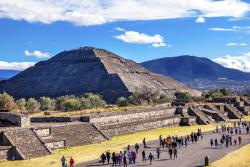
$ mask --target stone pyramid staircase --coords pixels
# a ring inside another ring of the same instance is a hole
[[[230,119],[224,114],[226,113],[224,113],[213,105],[205,105],[204,107],[207,109],[211,110],[216,112],[222,121],[227,121]]]
[[[240,119],[242,115],[242,113],[238,110],[232,106],[230,105],[225,105],[225,111],[228,112],[228,117],[231,119]]]
[[[4,134],[15,148],[20,155],[21,157],[21,159],[28,159],[36,157],[43,156],[47,155],[51,153],[50,151],[44,144],[32,129],[28,128],[15,128],[17,129],[13,129],[4,131]]]
[[[200,124],[205,124],[205,125],[213,123],[214,121],[208,117],[207,116],[207,115],[202,112],[199,108],[194,107],[190,107],[188,112],[189,114],[189,115],[193,116],[197,116],[197,123]]]
[[[89,123],[73,123],[71,124],[56,126],[51,127],[51,137],[47,139],[44,139],[44,143],[48,143],[52,141],[65,141],[65,146],[77,146],[87,144],[97,143],[103,141],[107,139],[105,135],[98,130],[97,129],[93,124]]]

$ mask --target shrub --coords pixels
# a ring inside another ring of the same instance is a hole
[[[81,105],[80,101],[77,99],[66,99],[63,104],[64,111],[76,111],[80,109]]]
[[[90,100],[87,98],[83,97],[79,99],[80,103],[81,104],[80,109],[88,109],[92,108]]]
[[[55,104],[55,109],[61,111],[65,110],[64,107],[64,102],[68,99],[76,99],[76,97],[72,95],[68,96],[62,96],[57,98]]]
[[[26,100],[23,98],[19,99],[16,101],[17,110],[18,109],[20,111],[26,111]]]
[[[102,96],[91,94],[93,93],[89,93],[85,94],[85,99],[86,97],[89,101],[91,105],[91,108],[94,108],[105,107],[106,103],[101,97]]]
[[[161,94],[159,98],[155,101],[155,103],[159,103],[160,104],[172,102],[172,99],[166,95],[165,94]]]
[[[125,107],[129,105],[130,104],[128,100],[129,99],[123,98],[125,97],[120,97],[119,99],[118,97],[116,104],[120,107]]]
[[[55,109],[55,101],[52,99],[48,97],[41,97],[39,100],[40,105],[40,109],[43,111],[47,111],[50,110],[50,111]]]
[[[0,94],[0,109],[5,110],[13,110],[15,107],[15,102],[13,97],[8,94],[4,92],[5,93]]]
[[[40,106],[39,102],[33,98],[31,98],[27,100],[26,105],[26,109],[27,109],[29,113],[39,112]]]

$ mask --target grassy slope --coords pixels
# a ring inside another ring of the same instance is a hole
[[[227,167],[250,167],[250,144],[249,144],[231,153],[230,153],[221,159],[211,164],[213,165],[210,166],[215,167],[222,167],[220,166]],[[246,121],[250,121],[250,116],[247,116],[243,119]]]
[[[109,141],[103,142],[99,144],[95,144],[87,145],[76,147],[68,148],[54,152],[55,153],[44,157],[35,158],[30,160],[18,161],[6,161],[0,163],[0,167],[6,167],[4,166],[13,167],[48,167],[48,166],[52,167],[56,167],[60,166],[60,159],[62,155],[65,155],[68,159],[71,155],[74,158],[76,163],[84,162],[92,160],[99,158],[100,154],[108,150],[112,151],[116,151],[116,152],[121,150],[129,144],[141,143],[145,136],[147,141],[157,140],[160,135],[166,136],[171,135],[185,135],[189,134],[193,131],[196,131],[199,127],[204,131],[210,131],[215,129],[216,125],[199,125],[186,127],[182,127],[166,128],[148,131],[146,132],[142,132],[115,137],[114,137]]]
[[[215,167],[250,167],[250,144],[249,144],[245,146],[231,153],[230,153],[223,158],[211,164],[213,165],[210,166]]]

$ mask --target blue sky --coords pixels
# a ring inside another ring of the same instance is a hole
[[[160,5],[150,4],[151,1],[143,0],[145,5],[142,10],[135,0],[125,0],[120,4],[116,2],[95,0],[95,3],[85,0],[90,6],[84,6],[76,0],[69,4],[65,1],[52,0],[48,3],[41,0],[40,4],[33,0],[24,0],[18,4],[11,0],[0,0],[0,68],[11,69],[24,69],[29,66],[34,62],[45,60],[54,55],[64,50],[68,50],[82,46],[90,46],[107,49],[124,57],[139,62],[163,57],[185,55],[183,54],[205,57],[209,58],[227,67],[234,68],[250,72],[250,1],[231,0],[219,1],[219,4],[212,0],[181,0],[176,5],[167,0],[164,1],[156,0]],[[166,12],[167,7],[171,8],[176,6],[176,10]],[[154,5],[155,9],[151,13],[152,6],[149,5]],[[97,11],[95,15],[93,15],[93,10]],[[63,5],[70,6],[65,9]],[[26,3],[31,4],[28,8]],[[34,12],[29,8],[36,9]]]

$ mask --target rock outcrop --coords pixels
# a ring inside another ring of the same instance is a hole
[[[102,95],[105,100],[109,102],[114,102],[117,98],[122,96],[126,97],[136,92],[141,91],[146,88],[159,91],[160,93],[164,93],[172,97],[177,92],[188,92],[194,95],[196,92],[188,88],[182,84],[168,77],[161,76],[150,71],[130,60],[125,59],[105,50],[89,47],[84,47],[82,48],[62,52],[48,60],[40,62],[15,76],[9,80],[0,82],[0,92],[6,92],[17,98],[24,97],[26,98],[31,97],[38,97],[43,96],[56,97],[64,95],[75,95],[79,96],[89,92],[96,93]]]

